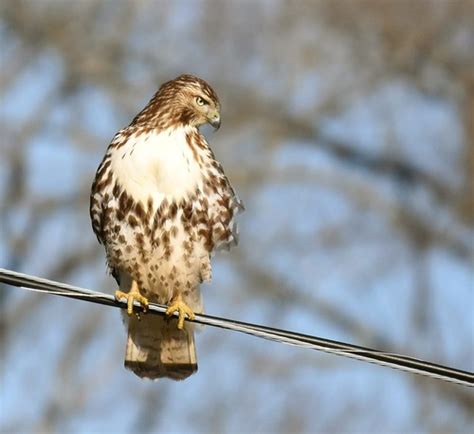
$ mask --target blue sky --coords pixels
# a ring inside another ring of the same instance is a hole
[[[315,141],[283,134],[272,139],[257,121],[236,127],[224,120],[222,129],[208,138],[247,207],[240,220],[241,243],[237,250],[214,258],[214,279],[203,289],[206,312],[369,346],[388,341],[392,350],[473,371],[474,367],[473,263],[439,240],[418,251],[409,235],[398,222],[398,208],[411,210],[442,234],[448,231],[472,252],[473,230],[459,222],[448,205],[440,205],[424,187],[404,187],[391,177],[368,172],[337,157]],[[282,432],[296,426],[299,431],[374,432],[384,428],[393,432],[429,432],[420,415],[425,404],[441,426],[449,421],[458,432],[467,424],[458,408],[448,406],[436,388],[421,388],[409,374],[208,328],[197,335],[199,373],[183,383],[140,381],[122,368],[125,336],[119,313],[115,309],[8,289],[8,298],[2,314],[9,328],[2,346],[0,426],[10,432],[129,432],[133,430],[156,432]],[[54,98],[64,73],[63,61],[51,48],[41,51],[3,94],[0,116],[4,124],[13,124],[11,137],[25,126],[34,110],[48,109],[44,124],[26,143],[26,196],[5,212],[9,232],[0,235],[5,240],[39,222],[18,271],[48,277],[60,258],[94,249],[96,241],[89,224],[87,189],[110,138],[139,111],[156,89],[151,70],[128,59],[123,72],[131,87],[140,89],[126,108],[118,106],[106,85],[87,83],[71,96]],[[425,93],[405,77],[388,77],[368,90],[360,89],[338,110],[314,118],[314,125],[330,139],[345,142],[362,153],[405,161],[454,191],[463,183],[463,150],[467,145],[459,109],[453,100]],[[284,95],[292,66],[282,66],[259,90],[271,100],[281,98],[291,116],[310,118],[331,87],[331,67],[340,76],[347,64],[334,62],[338,41],[328,57],[333,63],[308,70],[291,98]],[[105,275],[105,257],[98,245],[90,259],[69,273],[69,283],[113,292],[115,282]],[[164,33],[150,33],[151,43],[186,45],[202,12],[180,1],[168,24],[176,32],[173,41]],[[190,67],[212,77],[215,61],[195,61],[213,48],[197,37],[186,55],[162,66],[166,73]],[[240,69],[246,86],[272,68],[258,57],[264,42],[257,42]],[[419,328],[417,304],[422,282],[428,292],[427,303],[421,310],[429,319],[428,326]],[[4,196],[11,161],[0,161],[0,195]],[[129,40],[130,59],[143,41],[143,30],[137,29]],[[329,306],[361,327],[348,327],[327,313]],[[41,215],[33,215],[31,204],[38,200],[53,204]],[[257,273],[270,276],[276,286],[258,285]],[[0,264],[9,257],[9,244],[0,242]],[[233,93],[230,79],[222,99],[230,102]],[[163,47],[163,57],[173,59],[171,46]],[[5,153],[15,145],[5,138],[2,142]],[[306,28],[310,38],[325,30]],[[144,16],[139,19],[153,22],[154,16]],[[234,47],[230,38],[221,42]],[[50,416],[53,426],[44,425]]]

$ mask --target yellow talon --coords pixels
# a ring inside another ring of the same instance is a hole
[[[125,298],[127,301],[127,313],[130,317],[133,313],[134,301],[138,301],[142,305],[143,311],[146,311],[148,307],[148,302],[147,298],[141,295],[138,289],[138,286],[134,280],[133,282],[130,291],[126,293],[119,290],[115,291],[115,296],[116,300],[120,301],[120,299]]]
[[[179,313],[177,328],[181,330],[184,328],[184,324],[185,316],[192,320],[195,320],[195,315],[191,308],[185,304],[182,300],[180,294],[171,304],[166,311],[166,316],[170,316],[177,312]]]

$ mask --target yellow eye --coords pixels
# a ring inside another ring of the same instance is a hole
[[[207,101],[202,98],[203,97],[198,96],[197,98],[196,96],[196,103],[200,106],[204,106],[202,105],[208,104]]]

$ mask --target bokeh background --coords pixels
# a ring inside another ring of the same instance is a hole
[[[473,0],[199,1],[2,0],[0,24],[1,53],[0,266],[103,291],[114,291],[114,280],[106,275],[104,251],[91,232],[88,213],[89,188],[96,169],[113,134],[131,120],[163,82],[185,72],[202,76],[218,91],[223,107],[223,127],[208,138],[248,210],[240,218],[241,240],[238,248],[214,259],[214,280],[204,288],[206,312],[402,353],[467,370],[474,370],[473,268],[474,198],[474,4]],[[118,310],[2,286],[1,290],[1,353],[0,424],[1,432],[114,432],[259,433],[322,432],[467,432],[474,422],[474,394],[467,389],[372,365],[208,328],[197,337],[200,372],[183,383],[141,381],[123,368],[125,336]]]

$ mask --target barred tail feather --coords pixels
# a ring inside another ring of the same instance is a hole
[[[142,378],[156,379],[165,377],[175,380],[183,380],[196,372],[198,368],[194,340],[193,326],[186,324],[184,330],[177,330],[176,321],[170,321],[163,317],[144,314],[140,320],[132,316],[128,322],[128,335],[125,358],[125,367],[133,372],[138,376]]]

